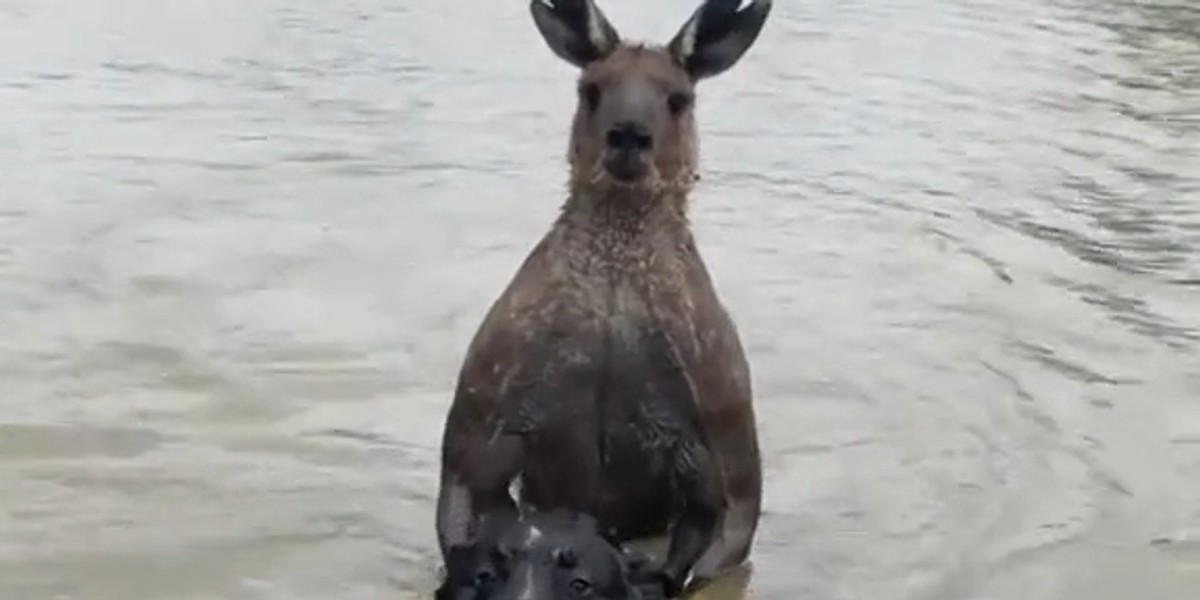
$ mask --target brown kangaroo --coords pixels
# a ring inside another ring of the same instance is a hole
[[[687,582],[702,583],[747,560],[761,509],[761,468],[749,369],[736,329],[717,295],[696,245],[687,218],[688,196],[697,177],[698,139],[693,107],[696,83],[731,68],[757,39],[770,10],[771,0],[753,0],[739,11],[740,0],[706,0],[665,47],[625,42],[592,0],[532,0],[532,19],[552,52],[581,70],[569,151],[569,192],[559,215],[488,312],[469,346],[445,425],[437,519],[439,543],[444,559],[471,546],[481,516],[518,512],[509,485],[519,484],[519,506],[537,511],[564,509],[588,514],[620,541],[670,533],[666,556],[656,570],[668,596],[678,596]]]

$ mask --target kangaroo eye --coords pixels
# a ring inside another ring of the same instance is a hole
[[[673,115],[678,115],[682,113],[692,105],[693,99],[692,94],[681,92],[670,93],[667,100],[668,108]]]
[[[587,106],[589,110],[595,110],[599,103],[601,92],[599,86],[593,83],[588,83],[581,86],[579,94],[581,98]]]

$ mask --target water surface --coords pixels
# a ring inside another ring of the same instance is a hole
[[[554,215],[563,197],[565,138],[573,97],[572,70],[541,45],[523,2],[0,0],[0,459],[0,597],[15,600],[426,598],[436,568],[433,505],[441,424],[464,348],[484,312]],[[875,600],[1190,600],[1200,596],[1200,11],[1190,2],[1105,0],[780,1],[759,43],[734,70],[700,88],[704,178],[692,205],[699,243],[748,348],[765,453],[766,500],[748,596],[758,599]],[[629,36],[665,41],[694,7],[690,1],[605,0],[607,14]]]

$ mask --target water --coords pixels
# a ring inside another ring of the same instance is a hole
[[[487,307],[555,213],[563,195],[565,140],[574,73],[541,45],[523,2],[0,0],[0,591],[3,600],[427,598],[436,564],[432,513],[441,422],[466,344]],[[753,557],[749,598],[835,600],[1190,600],[1200,595],[1200,10],[1190,2],[1105,0],[779,1],[765,32],[742,64],[700,89],[704,176],[692,213],[701,247],[749,348],[766,456],[766,511]],[[689,1],[606,0],[607,14],[629,36],[665,40],[693,8]]]

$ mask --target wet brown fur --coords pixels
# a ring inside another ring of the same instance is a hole
[[[695,569],[697,577],[710,577],[747,559],[761,508],[762,478],[749,368],[734,324],[718,297],[687,220],[688,196],[697,177],[698,139],[692,109],[673,115],[665,106],[670,93],[693,94],[693,81],[664,48],[621,43],[613,52],[583,68],[578,82],[581,92],[571,130],[569,194],[557,218],[489,310],[468,348],[444,429],[438,532],[442,548],[467,542],[477,511],[511,509],[506,478],[520,472],[522,505],[542,510],[565,508],[591,514],[623,540],[665,534],[675,516],[691,495],[713,502],[717,527]],[[654,139],[649,175],[631,184],[613,180],[600,166],[605,134],[582,90],[591,83],[604,93],[630,81],[648,82],[663,99],[663,111],[653,119]],[[681,483],[679,474],[697,470],[695,481]],[[470,510],[460,515],[453,506],[464,501]]]

